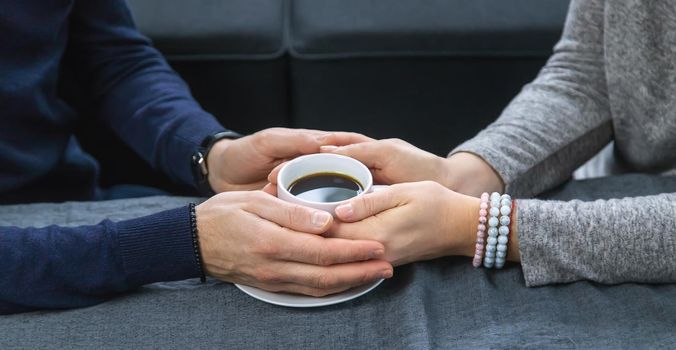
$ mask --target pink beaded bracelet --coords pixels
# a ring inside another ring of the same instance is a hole
[[[482,264],[484,253],[486,234],[486,225],[488,212],[488,208],[489,194],[485,192],[481,196],[481,200],[479,214],[479,223],[477,229],[476,249],[473,261],[473,266],[476,268],[480,267]]]

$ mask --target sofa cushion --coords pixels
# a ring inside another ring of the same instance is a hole
[[[278,56],[284,53],[283,43],[284,7],[284,0],[202,0],[127,0],[131,9],[139,30],[152,39],[157,47],[167,56],[188,56],[192,58],[199,56],[213,57],[244,58]]]
[[[306,58],[336,58],[362,56],[421,55],[449,55],[453,56],[472,55],[549,55],[553,44],[559,37],[570,0],[397,0],[293,0],[290,9],[290,47],[292,54]]]

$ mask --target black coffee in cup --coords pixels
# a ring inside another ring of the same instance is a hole
[[[354,197],[363,192],[363,187],[359,181],[349,176],[342,174],[325,172],[308,175],[296,180],[289,186],[288,191],[295,196],[301,199],[314,202],[336,202],[345,200]]]

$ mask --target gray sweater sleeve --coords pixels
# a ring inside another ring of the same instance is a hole
[[[612,135],[604,62],[604,0],[572,0],[562,39],[555,48],[555,52],[534,82],[524,88],[506,109],[498,120],[474,138],[461,145],[452,152],[471,152],[485,159],[504,179],[507,193],[522,197],[533,196],[566,180],[576,168],[608,143]],[[528,286],[570,282],[585,279],[606,283],[637,282],[676,282],[676,193],[652,196],[584,202],[541,201],[529,199],[519,200],[516,220],[524,277]]]
[[[530,197],[555,186],[569,178],[573,171],[611,141],[612,132],[604,66],[603,37],[604,9],[603,0],[572,0],[563,34],[551,57],[536,79],[524,89],[509,105],[498,119],[475,137],[457,147],[451,154],[462,151],[477,154],[491,164],[501,176],[506,185],[506,191],[513,195]]]
[[[567,202],[534,200],[517,200],[517,232],[519,237],[522,266],[526,284],[530,286],[569,282],[584,279],[610,284],[626,282],[671,283],[676,282],[676,193],[651,196],[604,200],[590,202],[574,201]]]

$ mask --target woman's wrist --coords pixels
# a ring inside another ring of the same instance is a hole
[[[504,185],[501,177],[489,164],[480,157],[474,154],[467,152],[459,152],[443,160],[442,165],[442,175],[440,182],[446,187],[457,192],[477,197],[484,192],[497,192],[502,193],[504,190]]]
[[[476,234],[479,223],[480,199],[475,197],[468,196],[468,202],[467,207],[468,209],[467,214],[465,234],[465,242],[463,250],[463,256],[472,257],[475,255],[476,247]]]
[[[447,218],[450,222],[446,227],[450,228],[448,235],[450,244],[445,255],[474,257],[476,241],[476,231],[477,231],[480,202],[479,198],[455,193],[455,197],[448,201],[449,205]]]

